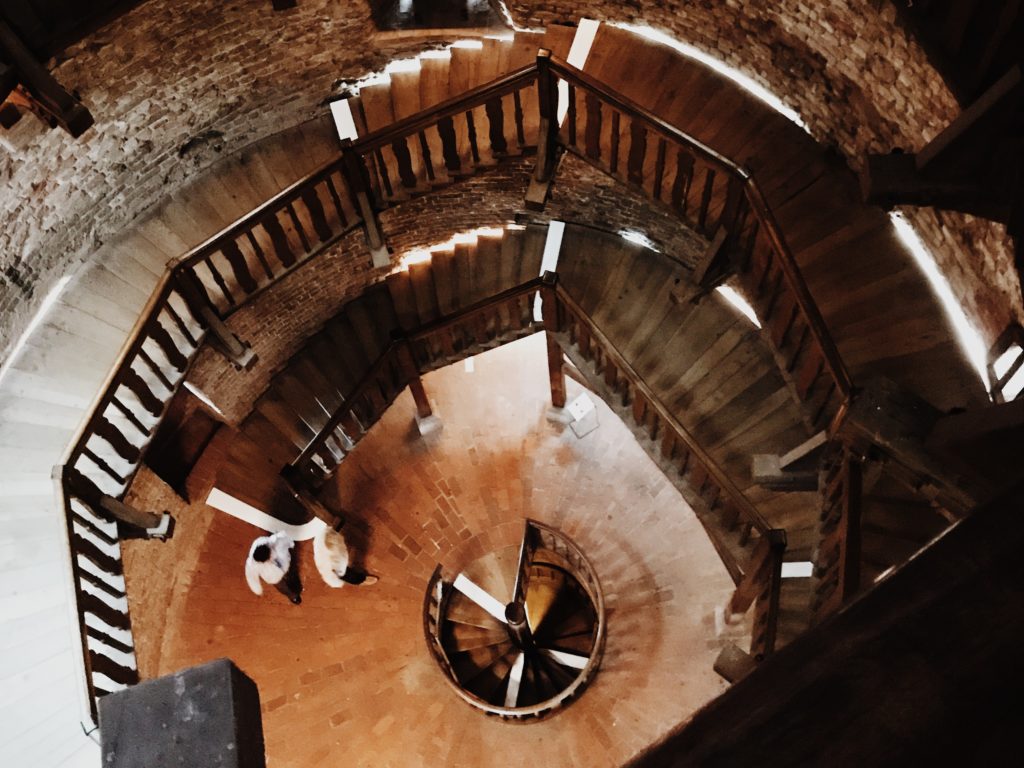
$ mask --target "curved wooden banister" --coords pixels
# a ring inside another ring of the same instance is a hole
[[[117,499],[127,490],[170,401],[185,377],[197,351],[211,332],[224,342],[223,320],[262,291],[325,250],[359,225],[372,227],[367,215],[398,198],[389,194],[384,152],[444,121],[514,94],[520,145],[524,142],[518,92],[539,82],[540,72],[535,62],[461,95],[351,142],[348,151],[279,192],[274,197],[169,264],[68,449],[62,465],[91,476],[104,491]],[[732,192],[741,182],[746,203],[770,243],[772,254],[844,403],[849,397],[850,379],[768,205],[749,172],[588,75],[559,60],[550,59],[549,73],[593,94],[705,163],[730,181],[719,202],[710,177],[703,189],[699,229],[741,221],[744,214]],[[76,530],[95,535],[76,527],[73,505],[82,503],[65,484],[59,501],[66,514],[73,560]],[[360,163],[377,168],[383,184],[366,186],[352,174]],[[760,531],[767,527],[755,509],[740,505],[741,514]],[[87,632],[82,603],[82,579],[76,567],[74,577],[84,638]],[[652,396],[651,404],[668,423],[676,424]],[[316,451],[309,445],[300,458],[308,464]],[[418,331],[423,334],[443,332],[443,325]],[[408,172],[408,159],[398,159],[399,171]],[[94,510],[97,520],[108,519],[101,510]],[[727,490],[727,478],[714,477]]]
[[[737,509],[744,520],[750,523],[761,535],[767,535],[772,527],[742,492],[666,406],[661,401],[640,375],[597,326],[589,316],[561,285],[557,285],[556,294],[561,305],[578,320],[586,324],[590,334],[613,360],[616,367],[625,377],[635,390],[641,392],[662,421],[669,426],[686,446],[688,451],[701,463]]]

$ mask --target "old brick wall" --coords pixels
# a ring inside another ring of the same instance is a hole
[[[582,5],[565,0],[511,0],[508,4],[516,24],[541,27],[553,22],[574,23],[581,17],[651,26],[723,60],[773,92],[799,113],[816,139],[841,151],[854,170],[860,167],[864,153],[920,149],[960,112],[955,100],[918,45],[896,21],[895,6],[888,0],[780,0],[776,2],[743,2],[739,0],[597,0]],[[1012,317],[1024,317],[1019,280],[1013,265],[1012,246],[1002,226],[956,213],[911,210],[906,213],[934,254],[969,316],[990,342]]]
[[[353,79],[381,67],[391,58],[430,46],[430,36],[376,38],[366,3],[331,0],[303,0],[296,9],[274,13],[268,0],[149,0],[63,53],[50,69],[67,89],[77,91],[97,122],[79,141],[58,130],[46,130],[33,116],[25,116],[13,130],[3,132],[0,160],[0,360],[57,277],[89,258],[100,246],[142,212],[210,164],[221,153],[232,152],[267,135],[324,114],[323,101],[340,87],[342,78]]]

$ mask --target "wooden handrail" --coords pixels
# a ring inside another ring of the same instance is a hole
[[[394,359],[400,346],[410,344],[471,320],[491,309],[518,297],[539,290],[543,280],[539,277],[475,303],[459,311],[406,332],[395,334],[392,342],[374,362],[349,395],[289,466],[301,470],[323,446],[338,427],[352,411],[359,399],[377,378],[389,360]]]
[[[460,114],[487,102],[518,90],[534,81],[537,75],[536,63],[531,63],[490,82],[397,121],[389,126],[379,129],[353,141],[352,148],[361,154],[365,154],[381,148],[430,127],[442,119]]]
[[[678,420],[662,403],[655,393],[607,337],[597,327],[589,316],[559,283],[555,290],[560,302],[581,321],[586,324],[591,335],[614,361],[616,365],[656,411],[661,419],[675,431],[691,453],[700,461],[733,503],[744,518],[764,536],[773,529],[746,497]]]
[[[781,266],[785,279],[821,350],[826,365],[844,402],[849,399],[852,389],[851,380],[817,306],[811,295],[767,201],[750,172],[664,120],[629,98],[616,92],[590,75],[555,57],[551,57],[550,69],[554,75],[595,94],[618,110],[644,122],[651,128],[669,140],[683,146],[713,167],[742,181],[748,203],[768,237]]]
[[[739,176],[745,180],[749,178],[749,172],[701,142],[672,125],[626,96],[615,91],[595,78],[556,56],[551,56],[550,67],[552,73],[571,83],[594,93],[621,111],[629,114],[631,118],[639,118],[649,126],[667,138],[688,148],[706,162],[729,174]]]

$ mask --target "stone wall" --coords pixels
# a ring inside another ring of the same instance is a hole
[[[78,92],[97,123],[77,141],[60,130],[47,130],[30,114],[3,135],[0,164],[0,360],[58,276],[73,269],[142,212],[207,166],[218,156],[325,113],[323,103],[342,83],[382,67],[389,59],[430,46],[430,36],[377,37],[366,3],[331,0],[302,0],[295,9],[274,13],[269,0],[149,0],[64,52],[50,65],[55,77],[68,89]]]
[[[510,0],[508,4],[518,26],[543,26],[554,22],[574,23],[581,17],[651,26],[726,62],[773,92],[799,113],[816,139],[838,150],[857,171],[866,152],[886,152],[898,147],[912,152],[921,148],[960,112],[957,103],[918,45],[896,21],[895,5],[888,0],[780,0],[776,2],[743,2],[739,0],[597,0],[582,5],[564,0]],[[1002,226],[960,214],[927,210],[909,212],[908,216],[932,251],[967,313],[985,337],[991,342],[1013,317],[1024,317],[1019,278],[1013,264],[1012,246]]]

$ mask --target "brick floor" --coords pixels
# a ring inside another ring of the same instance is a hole
[[[616,418],[599,402],[600,428],[583,438],[545,419],[548,397],[543,338],[539,335],[478,357],[472,374],[461,364],[427,375],[424,382],[444,425],[442,431],[420,438],[413,422],[411,400],[406,392],[341,467],[331,495],[353,514],[346,528],[357,559],[382,578],[374,587],[328,589],[314,573],[310,543],[299,544],[305,602],[296,608],[273,590],[258,599],[247,590],[242,569],[249,543],[260,531],[224,514],[195,513],[196,529],[190,532],[187,510],[180,516],[177,547],[199,547],[194,570],[158,580],[138,547],[128,556],[129,584],[148,583],[132,607],[144,675],[156,675],[227,655],[256,680],[260,688],[269,765],[279,768],[341,763],[364,766],[492,766],[619,765],[725,688],[711,667],[721,643],[714,634],[713,609],[726,601],[732,584],[693,513]],[[560,527],[582,547],[595,566],[607,597],[608,637],[604,662],[594,682],[578,701],[545,722],[522,725],[498,722],[468,707],[450,691],[424,645],[421,618],[424,585],[438,561],[454,569],[485,552],[518,541],[524,516]],[[158,658],[146,659],[147,649],[159,647]],[[581,390],[570,380],[570,399]]]

